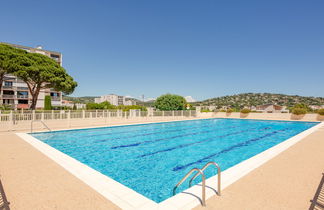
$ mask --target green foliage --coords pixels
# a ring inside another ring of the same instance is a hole
[[[148,111],[147,110],[147,108],[143,106],[137,105],[126,105],[128,106],[122,105],[120,105],[116,107],[117,109],[125,111],[134,110]]]
[[[244,114],[247,114],[251,112],[251,110],[247,108],[243,108],[240,112]]]
[[[77,110],[77,107],[75,103],[73,104],[73,108],[71,109],[76,110]]]
[[[226,112],[226,110],[225,109],[221,109],[220,112]]]
[[[112,105],[109,102],[105,101],[107,102],[97,103],[88,103],[87,102],[86,107],[88,110],[101,109],[116,109],[116,106]]]
[[[298,108],[293,108],[292,111],[293,114],[298,115],[303,115],[307,113],[307,109],[303,108],[302,108],[296,107]]]
[[[0,110],[11,110],[11,106],[10,106],[3,104],[4,105],[0,105]]]
[[[324,114],[324,109],[321,109],[317,110],[317,112],[318,114],[323,116]]]
[[[208,109],[201,109],[201,112],[212,112]]]
[[[233,111],[234,110],[230,108],[226,110],[226,113],[232,113]]]
[[[111,105],[109,102],[105,101],[107,102],[97,103],[87,103],[86,105],[86,109],[90,110],[99,109],[108,109],[113,110],[117,109],[125,111],[128,111],[132,109],[144,111],[147,111],[147,108],[143,106],[137,105],[127,105],[129,106],[121,105],[117,106]]]
[[[1,92],[4,76],[5,74],[9,73],[9,71],[11,64],[11,60],[20,55],[21,54],[26,54],[27,52],[23,50],[14,48],[8,45],[4,44],[0,44],[0,92]]]
[[[30,92],[32,96],[32,100],[31,109],[35,109],[37,101],[38,96],[41,89],[46,88],[52,88],[57,91],[61,91],[66,94],[69,94],[73,92],[77,85],[73,78],[66,73],[66,70],[57,63],[52,59],[44,55],[36,53],[28,53],[24,51],[24,52],[17,53],[11,58],[9,63],[8,72],[13,74],[21,79],[26,82]]]
[[[159,96],[154,103],[155,108],[162,111],[179,110],[183,110],[185,109],[186,101],[182,96],[171,94],[167,94]]]
[[[51,100],[51,96],[47,96],[49,95],[45,96],[44,105],[44,110],[52,110]]]

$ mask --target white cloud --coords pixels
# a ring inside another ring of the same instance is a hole
[[[185,98],[187,102],[196,102],[196,100],[191,96],[185,96],[187,97],[183,97]]]

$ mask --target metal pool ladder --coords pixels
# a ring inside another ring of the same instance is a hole
[[[200,174],[202,177],[202,204],[203,206],[207,205],[205,203],[205,176],[202,170],[197,168],[194,168],[190,170],[177,184],[173,189],[173,195],[177,194],[176,193],[176,190],[178,187],[179,186],[195,171],[197,171],[197,174]]]
[[[40,120],[32,120],[31,123],[31,134],[33,131],[33,124],[35,121],[39,121],[40,122],[50,131],[52,130],[46,125],[44,121]]]
[[[214,165],[217,169],[218,181],[217,186],[218,190],[217,188],[217,193],[220,197],[221,193],[221,170],[218,164],[212,161],[204,165],[202,169],[201,170],[203,173],[204,171],[204,170],[208,168],[210,165]],[[199,176],[199,173],[196,173],[191,179],[189,183],[190,188],[192,184],[192,182],[195,178]]]
[[[189,171],[176,185],[173,189],[173,195],[177,194],[176,193],[176,190],[192,173],[196,171],[196,174],[190,179],[189,183],[189,187],[191,187],[193,180],[199,176],[200,174],[202,177],[202,205],[205,206],[206,206],[205,189],[206,187],[204,170],[210,166],[210,165],[214,165],[217,169],[218,179],[217,187],[218,185],[217,195],[220,196],[221,194],[221,170],[218,164],[212,161],[210,162],[209,162],[202,167],[202,169],[194,168]]]

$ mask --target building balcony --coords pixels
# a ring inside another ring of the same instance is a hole
[[[51,100],[54,101],[61,101],[61,97],[55,96],[51,96]]]
[[[17,90],[28,90],[28,87],[17,87]]]
[[[3,94],[2,97],[4,99],[11,99],[15,98],[15,95],[11,95]]]
[[[17,98],[20,99],[28,99],[28,95],[17,95]]]
[[[1,88],[8,90],[12,90],[13,88],[13,86],[4,86]]]

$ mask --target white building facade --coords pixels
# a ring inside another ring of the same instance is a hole
[[[130,100],[124,96],[120,96],[115,94],[108,94],[110,95],[106,95],[99,97],[101,98],[95,98],[95,103],[101,103],[106,101],[113,105],[117,106],[122,105],[136,105],[136,103],[134,101]]]

